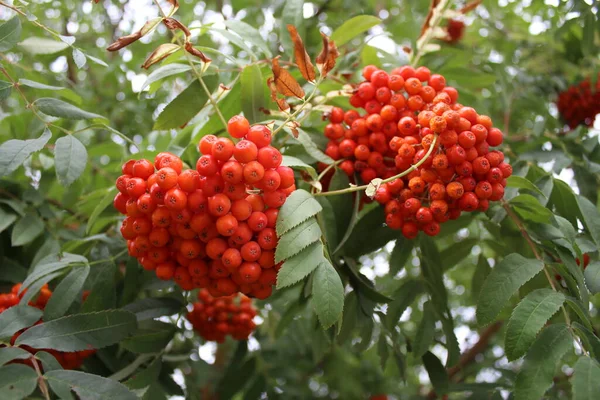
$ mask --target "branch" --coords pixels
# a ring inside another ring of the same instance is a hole
[[[473,362],[480,353],[484,352],[493,336],[499,331],[503,324],[503,321],[497,321],[481,332],[479,340],[470,348],[463,353],[460,358],[458,364],[448,369],[448,375],[450,379],[454,377],[467,366]]]

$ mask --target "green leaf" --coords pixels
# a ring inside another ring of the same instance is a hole
[[[0,52],[5,52],[9,50],[19,41],[21,34],[22,28],[19,16],[15,16],[1,25],[0,26]]]
[[[600,262],[594,261],[588,265],[584,272],[585,282],[586,286],[590,291],[594,295],[600,292]]]
[[[516,379],[514,393],[515,400],[522,400],[541,399],[548,388],[552,386],[554,376],[557,364],[563,356],[573,345],[573,339],[566,324],[553,324],[544,329],[527,353],[521,370]]]
[[[54,272],[60,271],[70,265],[75,263],[82,264],[87,264],[87,259],[80,255],[68,253],[63,253],[59,259],[56,255],[51,255],[41,260],[33,269],[23,283],[20,290],[22,291],[27,288],[34,282],[38,280],[44,276]]]
[[[577,200],[583,219],[582,221],[587,230],[597,246],[600,246],[600,213],[595,205],[591,201],[586,198],[582,196],[577,196]]]
[[[281,237],[278,242],[275,254],[275,262],[279,262],[287,259],[297,254],[311,244],[319,240],[321,236],[321,230],[315,218],[311,218],[290,230]]]
[[[4,347],[0,349],[0,367],[7,363],[13,360],[20,359],[27,359],[31,357],[31,353],[27,352],[27,351],[17,347]]]
[[[314,168],[308,164],[297,158],[291,156],[283,155],[281,166],[287,166],[294,169],[301,169],[307,172],[313,180],[316,180],[318,176]]]
[[[562,261],[569,273],[574,277],[577,284],[579,293],[579,297],[587,310],[589,301],[589,296],[588,289],[585,282],[584,272],[580,266],[576,262],[574,258],[571,253],[556,245],[556,250],[557,254]]]
[[[133,303],[129,304],[121,309],[134,313],[138,321],[142,321],[163,316],[170,316],[178,313],[183,309],[183,304],[175,299],[170,297],[163,297],[159,298],[147,298],[139,300]]]
[[[568,220],[573,226],[577,226],[577,218],[580,214],[576,211],[579,209],[577,199],[568,184],[558,179],[554,179],[554,184],[550,199],[550,200],[560,215]]]
[[[544,265],[541,261],[534,259],[528,259],[516,253],[512,253],[506,257],[493,268],[485,281],[481,290],[476,313],[478,321],[480,325],[486,325],[494,320],[506,303],[517,291],[520,287],[532,278],[543,269]]]
[[[95,375],[78,371],[56,370],[45,373],[44,377],[52,385],[53,382],[68,384],[81,400],[104,400],[108,399],[115,400],[138,400],[138,397],[125,386],[117,381]]]
[[[68,352],[102,348],[117,343],[132,334],[135,330],[137,325],[135,315],[129,312],[121,310],[108,310],[94,313],[70,315],[32,327],[19,336],[15,345],[28,345],[35,348],[45,348]]]
[[[267,105],[264,86],[265,85],[260,67],[256,63],[245,67],[241,74],[241,96],[242,110],[245,116],[252,124],[264,120],[264,115],[263,110]],[[229,20],[227,23],[238,22],[242,21]]]
[[[449,378],[445,368],[438,358],[431,352],[427,351],[422,357],[422,359],[425,369],[426,369],[436,394],[441,395],[445,394],[448,390],[449,386]]]
[[[77,120],[88,119],[107,119],[100,115],[83,110],[74,105],[58,99],[52,98],[40,98],[31,103],[40,111],[47,115],[55,117]]]
[[[19,400],[28,397],[35,389],[37,385],[37,375],[33,368],[24,365],[16,364],[11,364],[0,367],[0,391],[3,400]]]
[[[95,266],[93,272],[97,272],[88,279],[90,283],[90,292],[83,304],[81,308],[81,313],[86,313],[111,309],[116,307],[116,287],[115,276],[116,266],[113,261]],[[137,260],[134,259],[134,261],[137,267]]]
[[[370,253],[379,249],[398,236],[398,232],[383,226],[385,219],[385,215],[383,207],[374,207],[360,218],[352,230],[350,235],[343,248],[344,254],[352,258],[357,258],[363,255]]]
[[[507,187],[511,187],[529,190],[539,194],[544,197],[546,197],[544,194],[537,186],[527,179],[516,175],[511,175],[507,180]]]
[[[191,66],[189,64],[172,63],[161,66],[150,73],[141,88],[140,93],[149,86],[155,82],[157,82],[167,77],[184,73],[191,70]]]
[[[60,183],[64,186],[68,186],[78,179],[85,169],[86,167],[88,155],[85,146],[76,138],[72,135],[67,135],[57,139],[55,147],[55,167],[57,176]]]
[[[316,269],[314,276],[312,292],[312,303],[319,320],[324,328],[328,328],[338,321],[342,314],[344,302],[344,288],[341,280],[337,272],[329,262],[322,262]]]
[[[289,24],[294,25],[302,38],[305,30],[303,24],[304,20],[303,15],[303,10],[304,0],[286,0],[283,4],[280,26],[279,39],[282,44],[284,49],[292,54],[293,45],[286,27]]]
[[[291,194],[286,200],[279,212],[277,220],[276,228],[278,236],[281,236],[293,228],[322,211],[322,207],[314,197],[308,192],[299,188]]]
[[[30,243],[42,233],[44,229],[44,222],[34,213],[30,213],[19,219],[13,228],[11,236],[11,243],[13,247],[21,246]]]
[[[596,18],[594,14],[591,9],[584,13],[583,20],[583,36],[581,42],[582,52],[586,55],[595,55],[595,34]]]
[[[26,79],[19,79],[18,83],[22,86],[25,86],[38,89],[56,91],[67,90],[66,88],[58,86],[53,86],[41,83]]]
[[[585,356],[581,356],[575,365],[572,381],[573,399],[576,400],[595,400],[600,392],[600,366],[597,362],[590,358]]]
[[[349,271],[350,282],[355,291],[366,298],[376,303],[390,303],[393,299],[384,295],[377,291],[373,282],[360,272],[360,268],[354,260],[350,258],[345,258],[345,270]]]
[[[64,316],[71,305],[79,295],[88,276],[91,268],[87,265],[83,266],[73,268],[69,274],[57,285],[44,310],[44,321],[49,321]]]
[[[198,80],[194,80],[191,84],[166,106],[156,120],[153,129],[158,130],[163,130],[179,128],[187,123],[202,110],[208,99],[208,96]],[[218,85],[218,75],[211,75],[203,78],[208,90],[212,93]]]
[[[10,213],[5,212],[1,207],[0,210],[0,234],[15,222],[17,218],[17,215]]]
[[[510,204],[519,215],[524,219],[530,221],[542,223],[548,223],[553,215],[549,209],[541,205],[539,201],[534,197],[528,194],[521,194],[510,200]]]
[[[415,335],[412,346],[412,351],[415,358],[420,358],[425,355],[434,340],[435,332],[435,325],[436,321],[435,312],[430,301],[427,301],[423,306],[423,311],[422,318]]]
[[[277,288],[280,289],[294,284],[303,279],[316,269],[318,265],[326,261],[323,254],[323,246],[321,241],[314,243],[294,256],[286,260],[277,274]]]
[[[507,357],[510,361],[516,360],[525,354],[535,340],[538,333],[544,326],[549,319],[560,309],[565,300],[564,294],[550,289],[538,289],[528,294],[513,311],[508,323],[505,338],[505,350]]]
[[[398,289],[394,292],[393,296],[394,300],[390,303],[388,305],[385,324],[388,330],[392,330],[397,324],[405,310],[412,304],[417,297],[425,291],[425,287],[421,281],[413,279],[409,279]]]
[[[136,372],[134,376],[124,382],[127,387],[131,389],[142,389],[149,386],[157,381],[162,367],[162,362],[161,357],[156,357],[144,370],[140,372]]]
[[[321,151],[315,142],[311,139],[310,135],[301,129],[298,129],[298,137],[294,139],[300,143],[307,153],[309,155],[317,161],[324,163],[328,165],[334,163],[333,159]],[[291,134],[291,132],[286,126],[285,130]]]
[[[242,39],[252,44],[261,50],[267,58],[271,58],[272,54],[267,44],[263,38],[258,30],[245,22],[238,20],[232,19],[228,19],[225,23],[227,28],[239,35]],[[243,72],[242,75],[242,92],[244,87],[243,78]],[[261,85],[265,85],[261,77],[260,82]],[[258,66],[255,64],[256,68]]]
[[[62,51],[69,47],[67,43],[41,37],[29,37],[19,43],[19,45],[26,51],[34,55],[41,55],[54,54]]]
[[[348,42],[362,33],[367,31],[371,28],[381,23],[379,18],[369,15],[359,15],[344,22],[341,26],[334,30],[331,36],[331,40],[339,47]]]
[[[471,294],[472,298],[476,300],[479,298],[483,284],[485,280],[491,271],[491,268],[487,260],[482,253],[480,254],[476,268],[471,281]]]
[[[13,86],[12,82],[8,82],[0,80],[0,100],[4,100],[10,96],[11,90]]]
[[[597,337],[593,331],[587,328],[583,325],[576,321],[572,322],[572,326],[574,330],[580,339],[584,344],[585,348],[590,351],[590,355],[593,355],[596,360],[600,362],[600,338]]]
[[[414,245],[413,241],[400,238],[397,239],[393,250],[390,256],[389,262],[390,270],[390,274],[395,275],[403,269],[411,256]]]
[[[0,145],[0,177],[8,175],[22,165],[25,160],[32,154],[43,149],[53,134],[51,132],[47,127],[38,139],[21,140],[13,139],[7,141]]]
[[[72,54],[73,60],[79,69],[83,68],[85,65],[87,61],[86,56],[82,51],[76,48],[73,48],[73,50]]]
[[[121,344],[125,349],[135,353],[150,353],[159,352],[165,348],[174,336],[176,328],[173,324],[152,320],[147,320],[139,323],[138,329],[133,336],[123,341]]]
[[[104,210],[112,204],[115,195],[116,187],[111,187],[106,193],[104,197],[99,201],[97,205],[94,209],[87,222],[86,229],[86,234],[89,234],[93,226],[97,219]]]

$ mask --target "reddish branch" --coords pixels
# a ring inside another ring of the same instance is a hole
[[[464,352],[461,356],[458,363],[454,366],[447,369],[447,373],[450,380],[457,382],[461,380],[455,376],[469,365],[474,362],[477,356],[485,351],[488,346],[491,339],[500,329],[503,325],[503,321],[498,321],[488,326],[485,330],[483,330],[480,334],[479,340],[471,347]],[[427,394],[427,399],[435,399],[439,396],[432,390]]]

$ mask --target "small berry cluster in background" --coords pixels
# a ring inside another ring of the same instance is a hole
[[[465,24],[462,20],[458,19],[449,19],[446,27],[447,37],[444,39],[448,42],[454,44],[458,43],[462,38],[464,34],[465,28]]]
[[[350,100],[350,104],[367,112],[361,115],[357,110],[345,111],[335,106],[329,114],[329,123],[325,129],[325,135],[329,140],[325,153],[335,160],[342,160],[338,166],[351,178],[357,174],[365,185],[376,178],[389,179],[405,171],[411,171],[402,177],[384,183],[376,189],[374,199],[385,206],[386,224],[393,229],[400,229],[406,238],[415,238],[420,230],[431,236],[439,234],[441,223],[458,218],[462,212],[487,211],[490,202],[502,199],[507,178],[512,174],[512,167],[505,161],[502,151],[490,149],[503,143],[503,133],[494,127],[490,118],[458,103],[458,90],[447,85],[443,75],[429,73],[429,69],[406,66],[394,69],[390,74],[371,65],[363,69],[364,82],[359,84]]]
[[[589,78],[576,85],[570,86],[567,90],[560,93],[557,102],[558,111],[563,119],[569,126],[572,129],[581,124],[589,126],[592,126],[596,115],[600,113],[600,73],[594,88]]]
[[[34,355],[37,351],[44,351],[52,354],[64,369],[76,369],[80,368],[84,360],[94,354],[95,349],[73,352],[61,352],[50,349],[35,349],[28,346],[19,346]],[[25,294],[27,289],[19,293],[21,286],[20,283],[13,286],[10,293],[0,293],[0,314],[11,307],[18,305],[20,301]],[[43,311],[48,301],[53,294],[46,283],[41,289],[37,297],[33,300],[29,302],[29,306],[35,307]],[[19,336],[29,328],[26,328],[15,333],[10,340],[12,346]],[[21,363],[33,366],[29,360],[16,360],[15,363]],[[43,320],[39,320],[35,325],[41,324]]]
[[[114,206],[128,217],[122,222],[121,233],[127,241],[130,255],[137,257],[145,270],[153,270],[160,279],[167,280],[173,279],[185,290],[206,287],[212,296],[229,296],[239,291],[250,296],[263,299],[270,297],[279,267],[274,261],[274,252],[278,240],[275,229],[279,209],[296,187],[293,169],[282,165],[282,154],[271,145],[271,131],[264,125],[250,126],[245,117],[235,116],[228,122],[228,130],[232,137],[242,139],[235,143],[226,137],[204,136],[199,143],[200,157],[197,161],[196,170],[183,170],[183,164],[180,158],[170,153],[159,153],[153,163],[147,160],[129,161],[122,167],[123,175],[118,178],[116,184],[119,191],[114,200]]]
[[[213,297],[207,289],[201,289],[198,293],[198,297],[199,301],[193,304],[193,310],[187,314],[187,318],[193,326],[194,330],[206,341],[214,341],[222,343],[229,334],[234,340],[246,340],[254,330],[256,326],[253,319],[256,315],[256,310],[252,305],[251,299],[243,295],[235,295],[217,298]]]

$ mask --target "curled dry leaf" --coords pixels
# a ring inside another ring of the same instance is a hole
[[[339,55],[339,53],[335,44],[334,41],[330,41],[328,36],[321,32],[322,39],[323,43],[323,48],[320,54],[316,58],[317,67],[324,78],[336,65],[336,60]]]
[[[483,2],[483,0],[473,0],[465,5],[464,7],[459,10],[459,13],[465,14],[473,10]]]
[[[140,31],[142,35],[143,36],[153,31],[163,19],[162,17],[156,17],[146,22]]]
[[[294,25],[288,24],[287,28],[290,34],[290,36],[294,44],[294,51],[296,63],[301,73],[304,78],[311,82],[315,80],[316,76],[313,65],[303,43],[303,42]]]
[[[143,36],[141,32],[142,31],[138,31],[129,35],[118,38],[116,41],[107,47],[107,51],[116,51],[127,46],[132,43],[138,40]]]
[[[373,198],[381,185],[383,181],[383,180],[379,178],[374,178],[376,179],[371,180],[368,185],[365,191],[365,193],[368,197]]]
[[[228,87],[221,83],[220,85],[219,85],[222,90],[225,91],[231,90],[232,89]]]
[[[274,75],[274,81],[278,92],[285,96],[294,96],[299,98],[303,98],[305,94],[301,86],[292,76],[286,69],[280,67],[278,60],[279,56],[272,60],[272,71]]]
[[[186,41],[191,35],[191,33],[188,28],[179,21],[173,18],[164,18],[163,22],[167,28],[171,30],[175,30],[179,29],[183,31],[186,37]]]
[[[147,58],[143,64],[141,68],[147,69],[154,64],[159,62],[177,51],[182,47],[176,44],[167,43],[169,44],[162,44],[157,47]]]
[[[210,63],[212,60],[199,50],[193,47],[191,43],[186,41],[185,46],[185,50],[190,54],[201,59],[204,63]]]
[[[277,95],[277,87],[275,83],[273,78],[268,78],[267,80],[267,84],[270,90],[271,98],[272,100],[276,102],[280,110],[283,111],[290,109],[290,107],[288,103],[283,99],[278,98]]]

